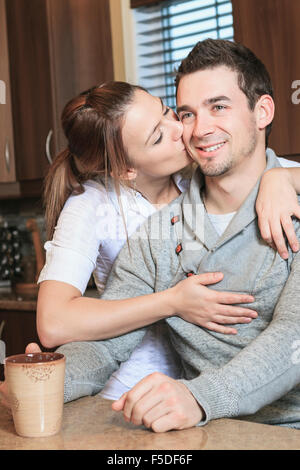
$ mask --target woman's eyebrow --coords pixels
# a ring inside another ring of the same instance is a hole
[[[153,134],[156,130],[160,123],[160,121],[159,121],[152,130],[147,139],[145,143],[145,145],[146,145]],[[161,103],[162,109],[163,111],[164,107],[164,104],[162,99],[160,98],[159,98]]]

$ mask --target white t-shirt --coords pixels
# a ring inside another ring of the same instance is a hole
[[[110,180],[107,189],[101,182],[89,181],[84,186],[85,192],[79,195],[71,195],[66,202],[58,220],[53,239],[45,243],[46,255],[46,263],[40,274],[38,282],[53,280],[64,282],[77,287],[83,295],[92,273],[99,293],[103,292],[107,279],[113,263],[123,245],[127,241],[123,218],[117,196],[114,190],[113,184]],[[174,378],[178,377],[180,372],[179,365],[170,346],[169,341],[164,335],[165,325],[158,324],[150,327],[141,343],[132,354],[128,361],[122,364],[119,370],[114,373],[101,393],[104,398],[117,399],[126,391],[132,387],[145,376],[157,371],[161,372]],[[121,202],[127,229],[128,237],[152,214],[156,211],[155,207],[151,204],[139,193],[126,188],[121,188]],[[189,180],[183,179],[180,174],[176,174],[173,178],[180,191],[184,192],[189,186]]]
[[[46,253],[46,263],[40,274],[38,282],[46,280],[54,280],[68,283],[76,287],[83,295],[92,272],[100,295],[105,286],[108,275],[115,259],[127,239],[118,199],[111,181],[107,189],[101,182],[89,181],[84,185],[86,191],[82,194],[69,197],[60,215],[52,241],[47,241],[45,245]],[[179,376],[179,366],[174,357],[174,352],[164,336],[164,325],[159,324],[149,328],[142,342],[134,351],[128,361],[122,363],[118,371],[114,372],[101,393],[104,398],[117,399],[136,384],[141,379],[152,372],[159,371],[174,378]],[[128,233],[129,237],[156,209],[139,193],[122,188],[121,193],[121,200]],[[235,213],[220,215],[210,214],[210,219],[219,234],[223,233]],[[183,193],[189,185],[189,180],[183,180],[179,175],[175,175],[174,179],[177,185]],[[299,163],[279,158],[281,165],[285,167],[294,166],[300,166]]]

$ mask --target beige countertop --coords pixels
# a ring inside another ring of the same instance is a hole
[[[158,434],[141,427],[137,427],[125,422],[120,413],[116,413],[111,410],[111,402],[98,396],[86,397],[64,405],[63,427],[60,433],[52,437],[38,438],[22,438],[15,433],[12,417],[9,411],[0,404],[0,450],[38,450],[42,449],[57,450],[200,450],[256,450],[260,449],[277,450],[300,450],[300,430],[296,430],[282,427],[265,425],[230,419],[221,419],[211,422],[204,427],[195,428]]]

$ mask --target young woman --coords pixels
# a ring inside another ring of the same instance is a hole
[[[45,246],[47,253],[46,265],[41,272],[37,314],[37,327],[42,344],[47,347],[54,347],[67,342],[97,340],[113,337],[144,326],[153,324],[168,316],[177,315],[200,326],[225,334],[235,334],[236,330],[223,324],[247,323],[258,315],[252,309],[231,305],[249,303],[254,299],[248,295],[219,292],[205,286],[222,280],[222,273],[211,273],[190,277],[164,292],[120,301],[109,301],[83,297],[89,279],[92,273],[100,295],[103,290],[111,267],[120,249],[130,236],[149,215],[175,199],[190,184],[180,171],[191,163],[182,141],[182,125],[171,109],[139,87],[120,82],[111,82],[87,91],[69,102],[63,111],[62,122],[69,147],[54,160],[46,181],[46,218],[49,240]],[[150,328],[143,341],[127,362],[113,375],[102,393],[105,398],[116,399],[144,376],[158,370],[175,378],[179,372],[174,356],[164,338],[162,326],[158,323]],[[295,174],[286,175],[285,170],[280,174],[268,175],[261,194],[266,194],[259,203],[263,214],[260,222],[266,237],[270,239],[269,228],[277,218],[272,215],[271,222],[266,222],[265,211],[269,191],[280,183],[281,191],[283,175],[287,179]],[[294,204],[295,192],[286,184]],[[267,213],[272,214],[274,205]]]

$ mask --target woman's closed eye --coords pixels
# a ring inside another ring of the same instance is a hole
[[[161,143],[161,142],[163,138],[163,133],[164,132],[160,131],[160,135],[158,137],[154,142],[153,145],[157,145],[157,144]],[[170,107],[165,107],[164,111],[163,112],[163,116],[167,116],[170,113],[171,109]]]
[[[159,144],[162,140],[163,136],[163,133],[161,132],[158,138],[154,143],[154,145],[155,145]]]

